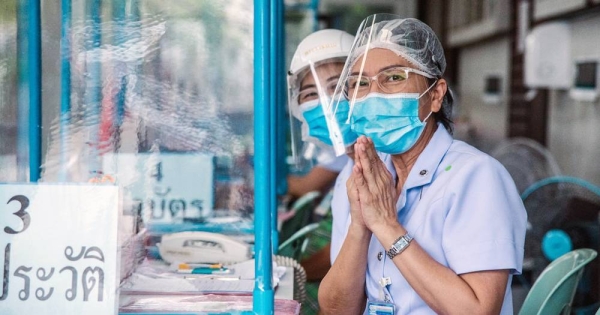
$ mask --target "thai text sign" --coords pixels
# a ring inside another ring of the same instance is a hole
[[[108,175],[115,176],[117,184],[123,188],[125,212],[133,214],[138,213],[146,223],[180,223],[187,220],[192,221],[201,220],[212,215],[213,207],[214,183],[213,177],[214,167],[214,156],[208,154],[188,153],[145,153],[131,154],[122,153],[118,154],[105,154],[103,161],[103,172]]]
[[[3,280],[0,295],[0,314],[80,314],[97,315],[116,314],[117,306],[116,292],[118,285],[117,235],[119,210],[119,191],[117,186],[83,185],[24,185],[0,185],[0,262],[4,268],[0,271]]]

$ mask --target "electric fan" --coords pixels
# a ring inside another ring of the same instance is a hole
[[[525,243],[525,256],[523,270],[531,272],[531,283],[533,283],[548,264],[553,260],[574,249],[583,248],[590,248],[600,251],[600,188],[580,178],[560,176],[546,178],[536,182],[522,192],[521,196],[528,215],[528,228]],[[598,270],[598,261],[591,263],[588,275],[583,278],[575,303],[582,304],[597,300],[599,295]]]
[[[490,154],[501,163],[508,171],[515,183],[520,194],[527,188],[534,183],[545,178],[560,175],[561,173],[559,166],[550,152],[544,147],[532,139],[524,138],[512,138],[502,141]]]

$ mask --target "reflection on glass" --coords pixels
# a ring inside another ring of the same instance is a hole
[[[227,2],[203,1],[180,3],[129,0],[122,3],[102,1],[72,1],[71,56],[71,110],[67,119],[59,119],[57,110],[52,112],[53,120],[47,136],[48,144],[43,165],[42,180],[46,182],[64,181],[71,182],[116,183],[123,188],[124,212],[140,216],[138,229],[150,223],[198,223],[223,212],[247,215],[252,213],[253,200],[252,133],[253,102],[252,3],[240,0]],[[46,48],[52,46],[52,37],[59,38],[60,34],[49,29]],[[52,94],[51,74],[45,73],[45,85]],[[47,5],[43,13],[48,16],[56,7]],[[55,58],[46,57],[45,64],[57,63]],[[60,137],[61,130],[68,130],[67,137]]]

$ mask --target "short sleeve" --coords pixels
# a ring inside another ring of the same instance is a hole
[[[477,155],[467,161],[454,176],[444,194],[444,200],[449,207],[443,229],[442,244],[449,267],[459,274],[478,271],[490,270],[509,269],[512,274],[520,274],[522,267],[525,235],[527,220],[526,212],[514,183],[506,169],[497,161],[486,155]]]
[[[330,256],[332,265],[340,250],[347,232],[350,215],[350,210],[346,187],[346,183],[350,175],[353,164],[351,160],[350,160],[343,169],[338,176],[334,188],[331,209],[332,217],[331,246]]]

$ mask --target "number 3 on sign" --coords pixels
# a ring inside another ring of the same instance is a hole
[[[23,228],[19,231],[17,231],[7,225],[3,230],[8,234],[17,234],[25,231],[29,227],[30,221],[30,215],[25,211],[29,206],[29,199],[22,195],[16,195],[9,199],[8,204],[15,201],[20,203],[20,209],[12,214],[16,215],[23,223]]]

